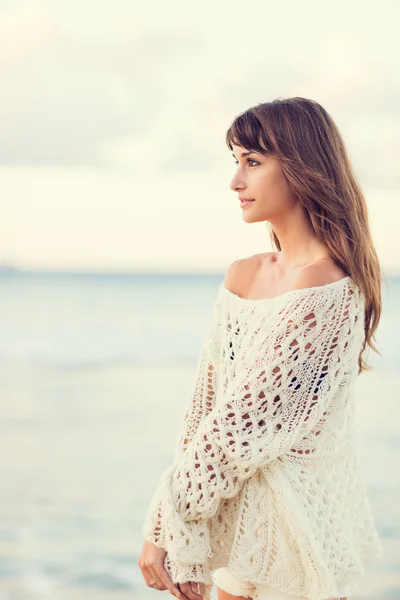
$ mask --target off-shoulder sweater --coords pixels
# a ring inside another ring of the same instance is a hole
[[[365,564],[382,558],[382,546],[376,529],[359,459],[356,434],[354,386],[359,370],[358,360],[365,334],[365,296],[352,278],[348,276],[325,285],[288,291],[274,298],[252,299],[239,297],[221,283],[213,308],[211,320],[199,356],[194,388],[186,406],[172,464],[163,473],[149,505],[142,530],[145,539],[166,550],[164,564],[174,583],[200,581],[207,595],[212,587],[211,571],[226,566],[231,574],[243,581],[267,584],[283,592],[315,600],[351,595],[360,587]]]

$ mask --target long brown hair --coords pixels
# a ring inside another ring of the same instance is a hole
[[[353,279],[365,296],[365,336],[358,362],[359,372],[373,368],[365,362],[362,355],[367,345],[381,355],[372,340],[379,323],[382,307],[381,289],[382,271],[372,239],[366,202],[361,186],[356,176],[338,128],[329,114],[318,102],[301,97],[292,97],[259,104],[238,115],[231,124],[226,134],[226,144],[232,150],[232,143],[263,154],[272,155],[280,159],[283,171],[292,189],[306,211],[317,238],[326,245],[336,263]],[[279,239],[268,222],[272,246],[281,251]]]

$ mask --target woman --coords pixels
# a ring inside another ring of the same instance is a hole
[[[364,196],[353,172],[340,133],[328,113],[315,101],[297,97],[260,104],[237,116],[227,132],[226,141],[238,166],[230,187],[239,197],[246,223],[267,221],[275,250],[236,261],[228,268],[215,303],[212,320],[200,355],[194,392],[188,404],[173,463],[164,473],[150,505],[143,528],[145,541],[139,563],[147,585],[187,600],[209,599],[213,582],[217,586],[218,600],[290,600],[297,599],[320,600],[349,598],[360,585],[365,564],[380,559],[382,549],[371,512],[358,459],[354,415],[354,386],[357,375],[370,368],[361,356],[367,344],[378,352],[372,341],[381,313],[381,271],[371,236]]]

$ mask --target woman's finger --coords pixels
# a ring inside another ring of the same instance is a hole
[[[155,589],[162,591],[167,589],[165,585],[164,585],[157,572],[154,568],[148,566],[149,582],[154,581],[155,583],[149,585]]]
[[[197,582],[190,582],[191,588],[193,593],[194,593],[201,596],[200,591],[200,584]]]
[[[202,596],[197,592],[197,583],[195,582],[186,582],[188,583],[183,583],[179,584],[181,589],[190,600],[202,600]]]
[[[164,567],[162,562],[153,565],[156,570],[159,578],[166,587],[163,589],[169,589],[170,593],[181,600],[187,600],[186,595],[175,585],[167,572]]]
[[[164,590],[166,589],[163,585],[158,576],[152,573],[151,568],[149,567],[144,567],[140,570],[142,570],[142,574],[144,579],[147,586],[152,588],[155,589],[160,589]],[[159,586],[159,584],[163,586],[161,589]],[[154,581],[155,583],[151,583],[149,582]]]
[[[178,588],[181,595],[180,594],[179,600],[190,600],[189,598],[184,592],[181,586],[185,584],[177,583],[179,584],[176,584]],[[173,596],[172,592],[171,593]]]

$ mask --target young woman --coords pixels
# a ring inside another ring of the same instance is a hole
[[[143,528],[145,541],[139,562],[146,584],[158,590],[167,590],[183,600],[209,600],[213,583],[217,585],[218,600],[291,600],[295,599],[324,600],[351,597],[361,584],[365,564],[380,559],[382,552],[359,463],[355,434],[354,387],[357,376],[369,368],[362,355],[367,345],[378,353],[372,341],[381,313],[381,269],[371,237],[365,199],[355,176],[338,129],[326,110],[315,101],[297,97],[260,104],[237,116],[227,132],[226,141],[238,166],[230,186],[239,199],[246,223],[267,221],[275,250],[235,261],[227,270],[216,299],[210,326],[200,355],[194,391],[187,407],[173,463],[164,473],[151,502]]]

